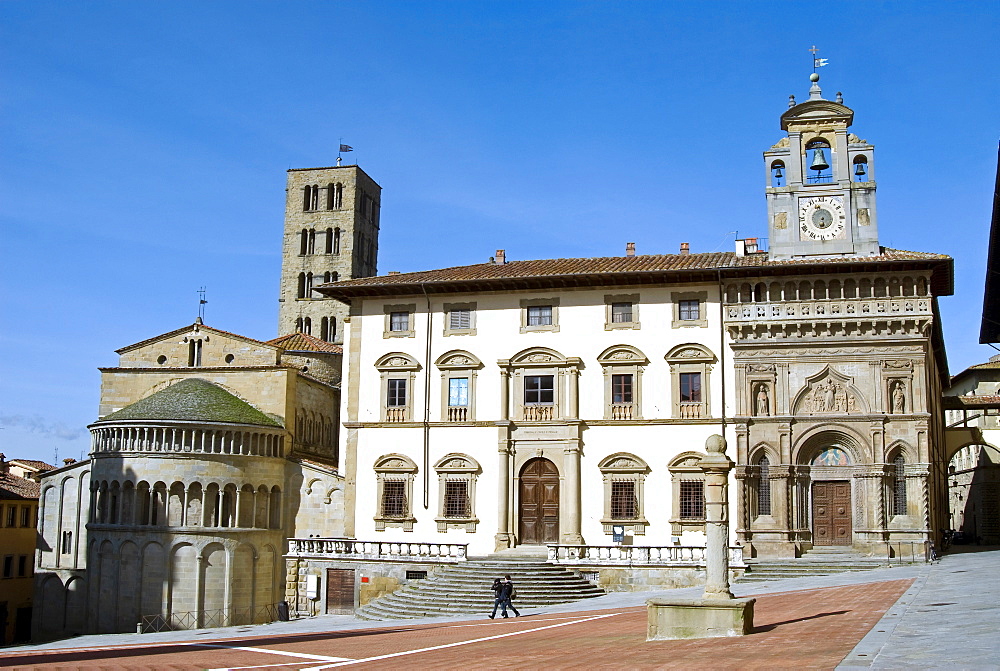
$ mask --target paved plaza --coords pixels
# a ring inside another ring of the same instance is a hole
[[[1000,549],[960,548],[938,563],[761,583],[735,584],[736,595],[757,597],[754,634],[741,638],[645,642],[645,600],[652,596],[697,597],[699,588],[667,592],[614,594],[573,604],[526,611],[522,617],[505,620],[459,617],[371,623],[342,615],[257,626],[138,635],[130,634],[92,635],[40,645],[9,648],[0,653],[1,668],[50,668],[263,669],[318,670],[346,666],[377,669],[404,668],[710,668],[731,669],[800,668],[884,669],[909,668],[1000,669],[1000,580],[996,577]]]

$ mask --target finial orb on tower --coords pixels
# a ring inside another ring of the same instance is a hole
[[[815,72],[811,73],[809,78],[811,82],[818,82],[820,78],[819,74]]]

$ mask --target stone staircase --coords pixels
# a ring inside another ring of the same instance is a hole
[[[844,572],[859,571],[890,567],[886,560],[880,560],[847,551],[838,547],[820,547],[807,551],[801,558],[782,560],[760,560],[752,559],[746,560],[747,570],[738,581],[743,583],[756,582],[766,582],[791,578],[824,576]]]
[[[490,588],[494,578],[509,574],[516,587],[517,597],[512,603],[519,610],[575,601],[604,595],[604,591],[568,569],[546,563],[539,558],[506,554],[474,559],[459,564],[443,567],[426,579],[414,581],[397,591],[370,602],[356,611],[356,617],[368,620],[406,619],[460,614],[486,617],[492,610],[494,598]]]

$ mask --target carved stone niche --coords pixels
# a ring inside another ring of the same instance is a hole
[[[905,414],[914,412],[913,401],[913,360],[899,359],[901,360],[883,360],[881,369],[883,381],[882,391],[883,395],[883,410],[888,414]]]
[[[776,365],[767,363],[747,363],[745,367],[745,381],[744,396],[742,404],[746,415],[761,417],[776,416],[778,407],[776,396]]]
[[[793,404],[793,414],[801,416],[830,415],[860,415],[869,413],[870,405],[865,397],[853,383],[853,379],[827,366],[825,369],[807,379],[805,384],[796,395]]]

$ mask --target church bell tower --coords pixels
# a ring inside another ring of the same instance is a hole
[[[818,75],[815,71],[811,76],[809,99],[799,104],[790,96],[788,109],[781,115],[781,128],[788,134],[764,154],[769,225],[769,251],[771,259],[782,259],[823,256],[872,256],[881,253],[878,241],[873,154],[874,147],[847,130],[853,122],[853,110],[843,104],[842,95],[838,92],[835,101],[823,99]]]

